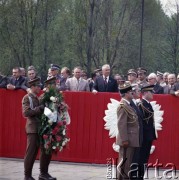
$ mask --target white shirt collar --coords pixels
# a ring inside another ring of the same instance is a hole
[[[109,76],[105,77],[103,74],[103,77],[104,81],[106,77],[108,79],[106,79],[108,83],[109,79]]]
[[[81,76],[78,80],[76,77],[74,77],[76,80],[80,82],[82,80]]]
[[[137,103],[136,99],[132,99],[132,101],[133,101],[136,106],[137,104]]]

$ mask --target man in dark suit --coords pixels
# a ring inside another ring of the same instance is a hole
[[[7,77],[0,74],[0,88],[6,88],[7,84],[8,77],[7,79]]]
[[[25,78],[21,76],[21,72],[19,67],[14,67],[12,71],[12,77],[9,78],[7,86],[7,89],[12,90],[22,89],[25,90],[29,87],[25,86]]]
[[[149,85],[154,85],[153,91],[154,89],[154,94],[163,94],[164,92],[164,88],[163,87],[158,84],[160,83],[157,83],[157,75],[155,73],[151,73],[150,75],[149,73],[148,79]]]
[[[150,153],[151,148],[153,140],[155,140],[156,139],[154,123],[154,111],[150,103],[150,102],[153,98],[153,85],[149,85],[147,86],[146,86],[141,89],[142,95],[142,100],[139,106],[140,109],[143,115],[143,142],[141,147],[140,150],[139,166],[140,168],[139,175],[139,179],[143,179],[145,171],[146,164],[147,164],[149,159]]]
[[[92,73],[91,74],[91,78],[88,80],[89,84],[90,91],[94,90],[93,89],[94,83],[97,77],[96,73],[94,72]]]
[[[95,82],[94,84],[93,91],[91,91],[95,93],[98,92],[118,92],[118,86],[117,82],[114,78],[110,77],[110,66],[107,64],[106,64],[102,66],[102,76],[98,77]]]

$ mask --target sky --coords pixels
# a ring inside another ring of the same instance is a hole
[[[176,2],[179,6],[179,0],[160,0],[161,3],[165,13],[170,16],[172,15],[170,14],[176,13]]]

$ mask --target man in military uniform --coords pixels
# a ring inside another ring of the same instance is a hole
[[[51,77],[49,78],[54,77],[56,77],[56,85],[57,87],[60,86],[60,82],[61,82],[63,78],[61,76],[59,72],[60,70],[60,66],[59,66],[55,64],[51,64],[50,71],[51,69],[50,73],[51,71]]]
[[[145,167],[148,162],[151,148],[153,140],[155,140],[156,139],[154,123],[154,112],[150,102],[153,98],[153,89],[154,85],[149,85],[147,86],[146,86],[141,89],[142,95],[142,100],[140,105],[139,106],[140,109],[143,115],[143,141],[142,145],[140,149],[140,156],[139,161],[140,171],[140,175],[139,173],[140,178],[138,179],[143,179],[145,171]]]
[[[157,82],[158,82],[160,86],[165,87],[166,86],[166,82],[165,84],[163,77],[163,73],[162,73],[159,71],[157,71]]]
[[[130,84],[137,83],[137,71],[134,69],[129,69],[127,73],[128,77],[128,80]]]
[[[48,172],[48,168],[52,157],[52,154],[47,154],[46,155],[45,150],[42,146],[41,148],[41,152],[42,152],[41,154],[45,157],[42,157],[42,159],[44,158],[45,160],[45,162],[42,161],[42,164],[40,161],[40,173],[41,171],[39,178],[39,180],[56,180],[56,178],[51,176]],[[48,91],[50,87],[57,88],[56,85],[56,77],[52,77],[48,79],[49,80],[44,81],[44,87],[45,85],[44,91]],[[44,95],[44,92],[39,98],[40,104],[42,104],[42,99]],[[44,106],[46,105],[44,104],[43,104]]]
[[[118,134],[116,140],[116,145],[117,143],[120,147],[119,156],[119,161],[118,168],[119,174],[118,179],[121,180],[128,178],[129,178],[130,174],[130,168],[132,161],[133,156],[135,147],[139,147],[139,125],[137,116],[134,110],[130,105],[130,102],[133,98],[132,89],[131,85],[128,84],[123,87],[120,87],[120,93],[122,98],[120,102],[120,106],[118,108],[117,112],[118,120],[117,124],[118,128]]]
[[[24,159],[24,169],[25,169],[24,173],[25,175],[24,180],[35,180],[32,176],[32,171],[35,160],[38,153],[38,150],[40,146],[40,139],[38,134],[38,130],[40,125],[40,117],[43,112],[44,108],[44,105],[40,105],[39,102],[38,95],[41,89],[41,87],[40,78],[36,78],[28,82],[30,88],[30,92],[28,94],[24,96],[22,100],[22,104],[23,116],[27,118],[26,124],[27,144],[26,151]],[[40,162],[40,169],[41,173],[39,177],[39,180],[55,180],[56,178],[51,177],[48,173],[49,159],[51,159],[51,155],[46,155],[43,147],[41,147]]]
[[[138,105],[141,101],[140,100],[140,89],[138,84],[132,84],[133,98],[131,102],[130,103],[131,107],[134,109],[138,117],[139,127],[139,141],[140,147],[135,147],[134,154],[131,167],[131,171],[130,178],[133,179],[138,179],[139,166],[140,152],[140,148],[142,146],[143,138],[143,115],[141,111],[138,106]]]
[[[148,84],[146,80],[147,72],[147,70],[145,68],[141,67],[140,66],[137,70],[138,76],[138,81],[139,79],[138,83],[140,88],[147,85]]]

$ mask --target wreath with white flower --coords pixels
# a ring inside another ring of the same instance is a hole
[[[68,113],[68,106],[64,101],[63,94],[53,87],[50,87],[49,90],[44,93],[41,97],[41,103],[44,104],[45,108],[44,107],[44,112],[41,117],[41,124],[39,129],[39,133],[41,142],[44,147],[47,154],[49,154],[55,152],[62,151],[69,141],[69,139],[66,132],[67,130],[67,125],[70,124],[70,117]]]

